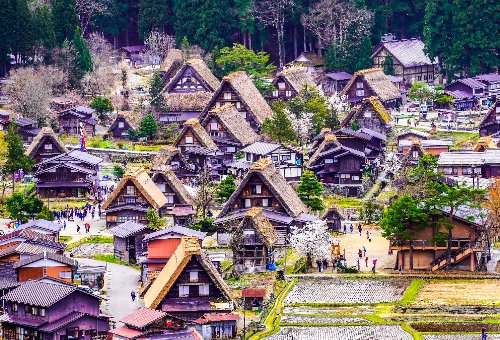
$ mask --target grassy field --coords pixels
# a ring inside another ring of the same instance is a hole
[[[91,243],[113,243],[113,236],[112,236],[92,235],[94,236],[88,236],[83,238],[77,242],[72,243],[68,245],[67,249],[68,251],[82,244]]]

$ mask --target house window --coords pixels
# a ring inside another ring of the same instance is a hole
[[[70,271],[63,271],[59,272],[59,278],[66,279],[71,279],[72,277],[72,272]]]
[[[262,199],[262,206],[264,207],[268,207],[269,205],[269,199],[265,198],[266,199]]]
[[[359,82],[356,84],[356,88],[359,89],[363,89],[363,83],[362,82]]]
[[[251,200],[249,199],[245,199],[245,208],[250,208],[251,206]]]
[[[180,162],[171,162],[171,166],[174,167],[178,167],[180,164]]]
[[[281,90],[285,89],[285,83],[284,82],[280,82],[279,84],[278,82],[278,88]]]
[[[172,195],[168,195],[167,197],[166,195],[167,201],[168,204],[173,204],[174,202],[174,196]]]
[[[356,96],[359,97],[363,97],[364,95],[364,90],[356,90]]]
[[[179,297],[189,297],[189,286],[183,285],[179,285]]]
[[[291,97],[292,95],[292,91],[286,91],[285,94],[286,97]]]
[[[429,80],[433,80],[433,75],[431,74],[429,74],[428,77]]]
[[[211,123],[210,124],[210,130],[213,131],[218,131],[218,125],[215,121],[215,123],[213,122]]]
[[[447,167],[449,168],[444,168],[444,173],[447,174],[456,174],[458,173],[458,169],[453,167]]]
[[[371,118],[372,117],[372,113],[369,111],[367,111],[364,113],[364,117],[367,118]]]
[[[243,233],[245,235],[255,235],[255,231],[253,230],[244,230]]]
[[[272,94],[274,98],[275,97],[278,97],[278,92],[279,94],[278,90],[273,90]]]
[[[215,104],[215,108],[220,108],[220,102],[216,102]]]
[[[278,161],[278,157],[279,156],[275,155],[271,157],[273,161],[273,162],[277,162]]]
[[[247,117],[247,113],[245,112],[240,112],[242,117],[246,119]]]
[[[125,203],[128,204],[135,204],[136,202],[136,198],[134,197],[126,197],[125,199]]]
[[[284,161],[288,161],[291,160],[291,155],[287,154],[289,155],[281,155],[281,159]]]
[[[119,122],[118,124],[118,128],[124,128],[124,122]]]
[[[333,159],[325,159],[324,162],[326,164],[332,164],[333,163]]]
[[[186,136],[185,139],[185,143],[188,144],[193,144],[193,137],[190,136]]]
[[[468,167],[469,168],[462,168],[462,174],[464,175],[468,175],[472,174],[472,168]]]
[[[227,147],[226,150],[226,152],[231,153],[232,153],[236,152],[235,147]]]
[[[239,109],[241,108],[241,102],[236,102],[236,108]]]
[[[135,195],[135,186],[128,185],[126,191],[127,195]]]
[[[37,307],[31,307],[31,314],[34,315],[39,315],[39,308]]]
[[[351,176],[351,179],[354,181],[359,181],[359,175],[355,175]]]
[[[53,148],[52,144],[45,144],[44,147],[45,150],[52,150]]]
[[[199,296],[208,296],[209,294],[209,285],[207,284],[203,284],[205,285],[200,285],[199,288]]]
[[[252,194],[261,194],[261,185],[255,185],[253,186],[252,187]]]
[[[419,158],[419,154],[418,151],[413,151],[412,155],[414,159],[418,159]]]
[[[161,192],[165,192],[166,187],[165,184],[166,183],[158,183],[156,184],[158,188]]]
[[[417,76],[417,81],[421,81],[422,76],[421,78],[421,76]]]
[[[426,76],[428,75],[424,75],[424,80],[427,80],[428,77]]]
[[[199,278],[198,276],[198,272],[196,271],[188,273],[190,274],[190,282],[197,282]]]
[[[348,174],[341,174],[340,177],[341,178],[345,179],[350,178],[350,175]]]
[[[248,153],[246,155],[246,160],[251,162],[252,160],[252,154]]]
[[[45,317],[44,316],[46,315],[46,311],[45,308],[39,308],[39,316]]]
[[[18,305],[16,303],[12,303],[11,306],[11,311],[13,312],[17,312],[18,310]]]
[[[231,93],[229,92],[225,92],[224,95],[224,100],[231,100]]]

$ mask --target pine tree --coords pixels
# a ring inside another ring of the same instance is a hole
[[[73,45],[75,49],[76,53],[75,63],[77,68],[81,73],[90,72],[92,69],[92,63],[90,53],[86,43],[81,34],[81,28],[77,27],[74,34],[73,41]]]
[[[0,73],[5,75],[6,71],[6,65],[10,60],[10,40],[12,40],[14,23],[15,16],[12,10],[11,1],[9,0],[0,0],[0,65]]]
[[[43,5],[35,8],[33,12],[33,20],[32,22],[33,26],[34,38],[39,46],[43,46],[48,49],[52,49],[56,45],[56,41],[53,20],[52,22],[51,8],[47,5]]]
[[[319,211],[323,209],[321,197],[324,191],[322,184],[318,180],[314,172],[306,169],[300,179],[300,182],[296,190],[297,193],[302,202],[309,207],[314,211]]]
[[[149,137],[149,139],[152,139],[154,134],[156,133],[158,129],[158,125],[152,114],[147,114],[143,119],[141,122],[140,129],[141,134],[145,136]]]
[[[163,30],[163,26],[167,24],[169,17],[169,9],[166,0],[141,0],[139,3],[139,13],[137,25],[138,25],[138,30],[140,35],[143,39],[147,37],[149,33],[155,29],[161,31]]]
[[[394,76],[394,63],[393,59],[390,55],[386,55],[383,60],[382,65],[383,70],[386,75],[390,75]]]
[[[106,118],[106,114],[112,112],[114,109],[112,104],[110,100],[109,99],[104,97],[99,96],[95,98],[94,98],[90,104],[90,107],[96,111],[100,120],[104,120]]]
[[[20,62],[19,57],[25,56],[28,52],[32,50],[34,44],[34,40],[32,22],[32,15],[28,7],[28,4],[26,0],[15,0],[12,7],[13,7],[15,15],[15,20],[13,40],[11,46],[12,52]]]
[[[365,38],[359,46],[358,59],[355,65],[355,69],[358,70],[367,69],[372,67],[373,63],[370,57],[371,57],[372,51],[372,46],[369,38],[365,36]]]
[[[217,200],[216,198],[217,203],[223,204],[223,203],[227,202],[236,189],[235,181],[233,176],[229,174],[226,178],[219,183],[217,191]]]
[[[106,14],[97,17],[97,25],[101,28],[103,32],[107,33],[113,36],[114,40],[113,46],[116,50],[118,41],[117,40],[119,34],[126,30],[128,26],[128,20],[127,20],[129,16],[128,12],[130,7],[127,1],[119,0],[113,0],[111,6],[110,12],[114,14],[110,16]]]
[[[60,47],[65,40],[71,41],[74,38],[76,29],[78,25],[78,15],[76,11],[76,0],[54,0],[52,3],[52,21],[54,24],[54,29],[56,38],[56,42]]]
[[[163,112],[167,110],[166,105],[165,99],[163,95],[164,85],[159,72],[154,72],[150,82],[150,105],[158,112]]]
[[[271,140],[281,142],[286,142],[295,141],[297,137],[295,132],[293,128],[292,129],[292,124],[285,111],[286,105],[281,101],[277,101],[273,106],[274,115],[270,118],[266,118],[262,126],[261,131],[266,134]]]
[[[25,172],[31,171],[34,165],[34,159],[25,155],[25,150],[24,143],[21,137],[18,133],[18,127],[16,123],[12,122],[9,124],[7,136],[6,134],[5,139],[7,146],[7,158],[2,170],[2,175],[11,175],[13,179],[12,188],[13,193],[15,186],[14,174],[21,169]]]

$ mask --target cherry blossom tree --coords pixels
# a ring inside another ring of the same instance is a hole
[[[401,159],[400,158],[396,152],[387,152],[385,156],[385,158],[381,166],[382,169],[388,174],[394,174],[398,172],[402,165]]]
[[[313,128],[312,116],[313,117],[312,113],[304,113],[299,117],[292,113],[287,109],[288,117],[291,122],[293,130],[294,130],[299,140],[303,140],[310,135],[311,132]]]
[[[331,252],[332,237],[327,228],[326,221],[316,220],[316,221],[307,223],[301,228],[295,228],[292,232],[289,241],[291,246],[302,256],[307,256],[307,266],[311,267],[313,258],[320,258],[320,259],[329,257]]]

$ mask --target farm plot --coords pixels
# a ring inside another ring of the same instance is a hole
[[[500,282],[496,280],[486,280],[482,281],[461,281],[457,282],[449,281],[438,281],[428,283],[419,293],[415,301],[416,304],[431,305],[486,305],[498,304],[498,291],[500,291]]]
[[[361,306],[344,306],[332,308],[316,308],[305,306],[285,307],[283,311],[284,314],[304,315],[323,314],[339,314],[348,315],[346,314],[355,315],[374,314],[377,310],[375,307],[369,306],[359,305]]]
[[[336,280],[302,280],[297,283],[284,301],[285,303],[370,303],[393,302],[400,300],[410,283],[409,281],[389,280],[345,280],[340,279]]]
[[[361,318],[351,317],[324,317],[302,316],[284,316],[280,319],[282,324],[300,324],[298,325],[305,324],[342,324],[363,323],[368,323],[369,321],[365,319]]]
[[[424,339],[427,340],[480,340],[481,338],[481,334],[475,333],[477,334],[435,334],[423,335]],[[488,338],[489,340],[494,339],[500,339],[500,334],[488,334]]]
[[[380,325],[378,326],[343,326],[335,327],[282,327],[278,333],[266,338],[269,340],[288,340],[293,338],[295,340],[313,340],[336,339],[363,340],[413,340],[413,337],[399,326],[395,325]]]

